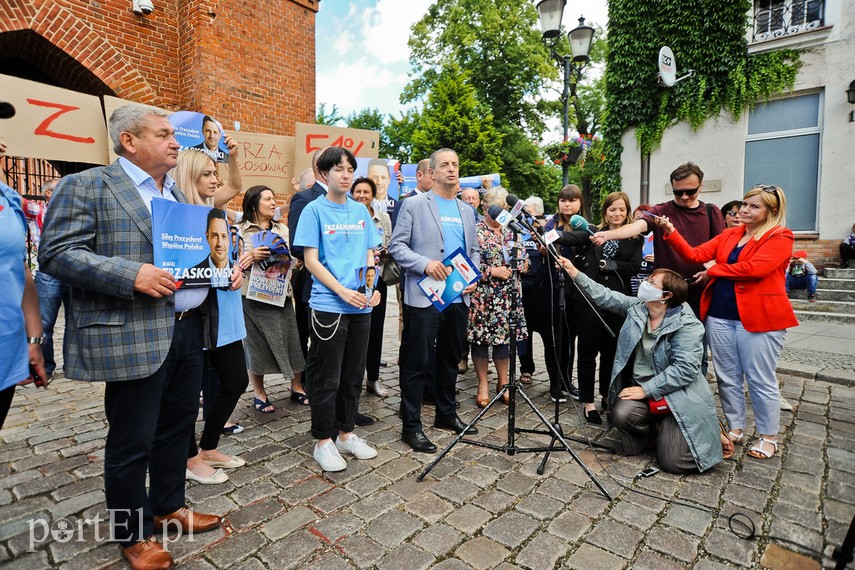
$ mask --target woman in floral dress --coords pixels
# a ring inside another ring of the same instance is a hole
[[[490,206],[496,205],[506,209],[507,190],[498,187],[487,191],[483,200],[485,219],[475,225],[481,253],[480,269],[482,276],[472,297],[469,314],[468,339],[471,345],[473,363],[479,383],[476,400],[479,407],[486,407],[490,400],[487,382],[487,371],[490,347],[493,351],[492,358],[497,370],[498,379],[497,392],[508,382],[510,347],[510,325],[513,321],[517,341],[523,341],[528,335],[523,309],[520,278],[512,272],[511,261],[516,257],[517,267],[523,273],[529,268],[524,246],[518,237],[498,223],[487,213]],[[503,402],[508,403],[508,393],[503,396]]]

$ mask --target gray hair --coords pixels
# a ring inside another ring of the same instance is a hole
[[[42,184],[41,189],[42,194],[46,193],[49,189],[51,191],[55,188],[59,181],[58,177],[57,179],[52,179],[47,181]]]
[[[535,216],[540,216],[544,214],[544,202],[540,197],[536,196],[530,196],[524,200],[524,203],[528,209],[529,213]]]
[[[304,191],[314,184],[315,180],[314,172],[312,168],[307,168],[300,174],[299,179],[299,183],[300,191]]]
[[[168,113],[157,108],[134,104],[130,104],[117,108],[112,114],[108,122],[109,133],[113,143],[113,150],[118,155],[123,155],[124,151],[120,138],[121,133],[127,132],[135,136],[140,136],[144,130],[146,120],[149,116],[168,117]]]
[[[497,205],[503,209],[507,208],[506,198],[508,195],[508,191],[504,188],[500,186],[496,186],[486,191],[482,199],[482,207],[486,212],[492,205]]]
[[[429,167],[432,171],[436,168],[437,157],[440,153],[449,152],[453,153],[459,159],[458,154],[453,149],[447,148],[442,148],[437,150],[432,153],[429,159]]]

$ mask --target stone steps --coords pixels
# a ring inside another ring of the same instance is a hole
[[[851,325],[855,325],[855,269],[825,268],[824,275],[818,278],[817,299],[814,303],[807,302],[807,295],[805,290],[794,290],[790,292],[790,299],[797,317],[800,321],[815,321]]]

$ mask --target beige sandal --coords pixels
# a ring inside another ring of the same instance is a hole
[[[769,459],[777,453],[778,449],[778,445],[776,440],[772,440],[762,437],[760,437],[757,443],[749,449],[748,454],[752,457],[760,459]],[[770,454],[763,446],[764,443],[768,443],[773,447],[773,451]]]

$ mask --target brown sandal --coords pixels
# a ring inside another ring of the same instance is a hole
[[[532,382],[532,375],[529,373],[522,373],[520,377],[519,382],[523,384],[531,384]]]

